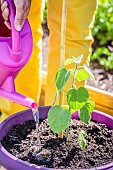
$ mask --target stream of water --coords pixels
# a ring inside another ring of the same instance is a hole
[[[36,109],[32,109],[33,114],[36,125],[36,130],[37,140],[36,145],[37,149],[37,153],[40,152],[41,148],[40,140],[39,129],[39,111],[37,107]]]

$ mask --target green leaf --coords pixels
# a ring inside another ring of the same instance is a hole
[[[89,67],[85,64],[83,66],[84,70],[88,73],[93,80],[95,80],[94,77],[94,76]]]
[[[83,108],[80,109],[80,118],[84,123],[88,124],[89,123],[91,119],[91,115],[94,109],[95,105],[96,104],[92,101],[88,100],[83,107]]]
[[[79,69],[78,71],[77,69],[76,78],[79,82],[85,80],[87,80],[90,76],[90,75],[87,71],[83,69]]]
[[[56,86],[58,91],[61,91],[62,89],[66,83],[70,75],[70,71],[69,70],[65,70],[67,69],[63,67],[64,68],[60,68],[56,75],[56,80],[55,78],[56,82]]]
[[[65,64],[66,65],[72,64],[74,62],[73,59],[66,59]]]
[[[68,65],[73,63],[77,64],[81,63],[83,56],[82,54],[81,56],[80,56],[76,58],[72,56],[72,59],[67,59],[65,63],[65,65]]]
[[[88,91],[83,87],[81,87],[77,90],[73,89],[73,88],[68,91],[67,94],[67,102],[71,108],[75,110],[75,111],[81,109],[85,104],[85,103],[89,96]]]
[[[87,143],[86,138],[87,135],[85,131],[83,130],[81,130],[78,137],[78,142],[82,150],[84,150],[86,146]]]
[[[48,113],[48,119],[49,125],[53,132],[55,133],[59,133],[66,129],[70,124],[71,120],[71,114],[68,110],[64,109],[60,106],[58,105],[54,105],[56,106],[51,107]]]
[[[84,55],[81,55],[76,58],[72,56],[74,63],[79,64],[81,63],[83,56]]]

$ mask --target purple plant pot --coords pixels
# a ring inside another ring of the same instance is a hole
[[[5,148],[0,144],[0,165],[1,165],[8,170],[53,170],[52,168],[48,168],[42,167],[27,163],[15,157],[5,150]],[[28,120],[33,120],[33,116],[31,110],[29,109],[30,110],[23,111],[15,114],[11,116],[4,121],[0,124],[0,142],[3,138],[9,131],[14,125],[22,123]],[[92,115],[92,120],[95,120],[101,123],[102,123],[106,124],[109,128],[113,129],[113,117],[110,116],[104,113],[95,110]],[[39,107],[40,119],[44,119],[47,118],[48,111],[50,108],[50,106],[45,106],[43,107]],[[103,166],[89,169],[92,170],[113,170],[113,162]],[[72,117],[73,118],[77,119],[78,118],[78,114],[77,112],[73,114]]]

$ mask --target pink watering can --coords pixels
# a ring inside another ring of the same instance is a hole
[[[22,105],[26,106],[30,108],[36,108],[37,106],[36,102],[32,99],[16,92],[15,89],[14,79],[15,79],[21,69],[23,68],[30,58],[30,56],[32,52],[32,48],[33,44],[32,39],[32,35],[30,27],[28,20],[26,20],[24,25],[21,31],[20,32],[16,31],[14,26],[15,8],[13,2],[13,0],[7,0],[10,10],[10,20],[12,33],[12,37],[0,37],[0,97],[5,98],[12,101]]]

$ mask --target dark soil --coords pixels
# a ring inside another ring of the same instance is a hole
[[[105,124],[101,124],[94,122],[90,122],[89,126],[84,124],[81,121],[77,120],[72,120],[68,139],[67,143],[65,137],[62,139],[53,134],[48,125],[47,120],[45,120],[41,122],[39,127],[41,144],[42,150],[49,152],[49,156],[48,160],[44,161],[42,161],[38,160],[34,155],[33,157],[33,152],[35,152],[36,148],[36,137],[35,122],[33,121],[28,121],[22,124],[18,125],[15,126],[7,135],[2,141],[2,145],[12,154],[20,159],[34,164],[41,165],[45,167],[53,168],[70,169],[76,169],[87,168],[96,167],[107,164],[111,162],[113,162],[113,130],[108,129]],[[87,133],[87,146],[85,150],[81,150],[77,141],[78,133],[81,129],[86,131]]]
[[[95,87],[102,90],[106,90],[105,91],[113,93],[113,70],[108,70],[104,69],[104,67],[100,65],[97,61],[92,61],[94,62],[90,62],[90,67],[93,73],[95,78],[95,83],[93,80],[89,79],[88,78],[87,85],[89,85]],[[43,65],[42,66],[42,70],[47,71],[47,66],[48,58],[47,58],[49,47],[48,43],[49,39],[49,31],[47,26],[47,22],[45,20],[42,24],[43,32],[43,43],[42,58],[43,62],[42,60]],[[96,45],[95,44],[95,40],[94,43],[93,42],[92,46],[94,49]]]

